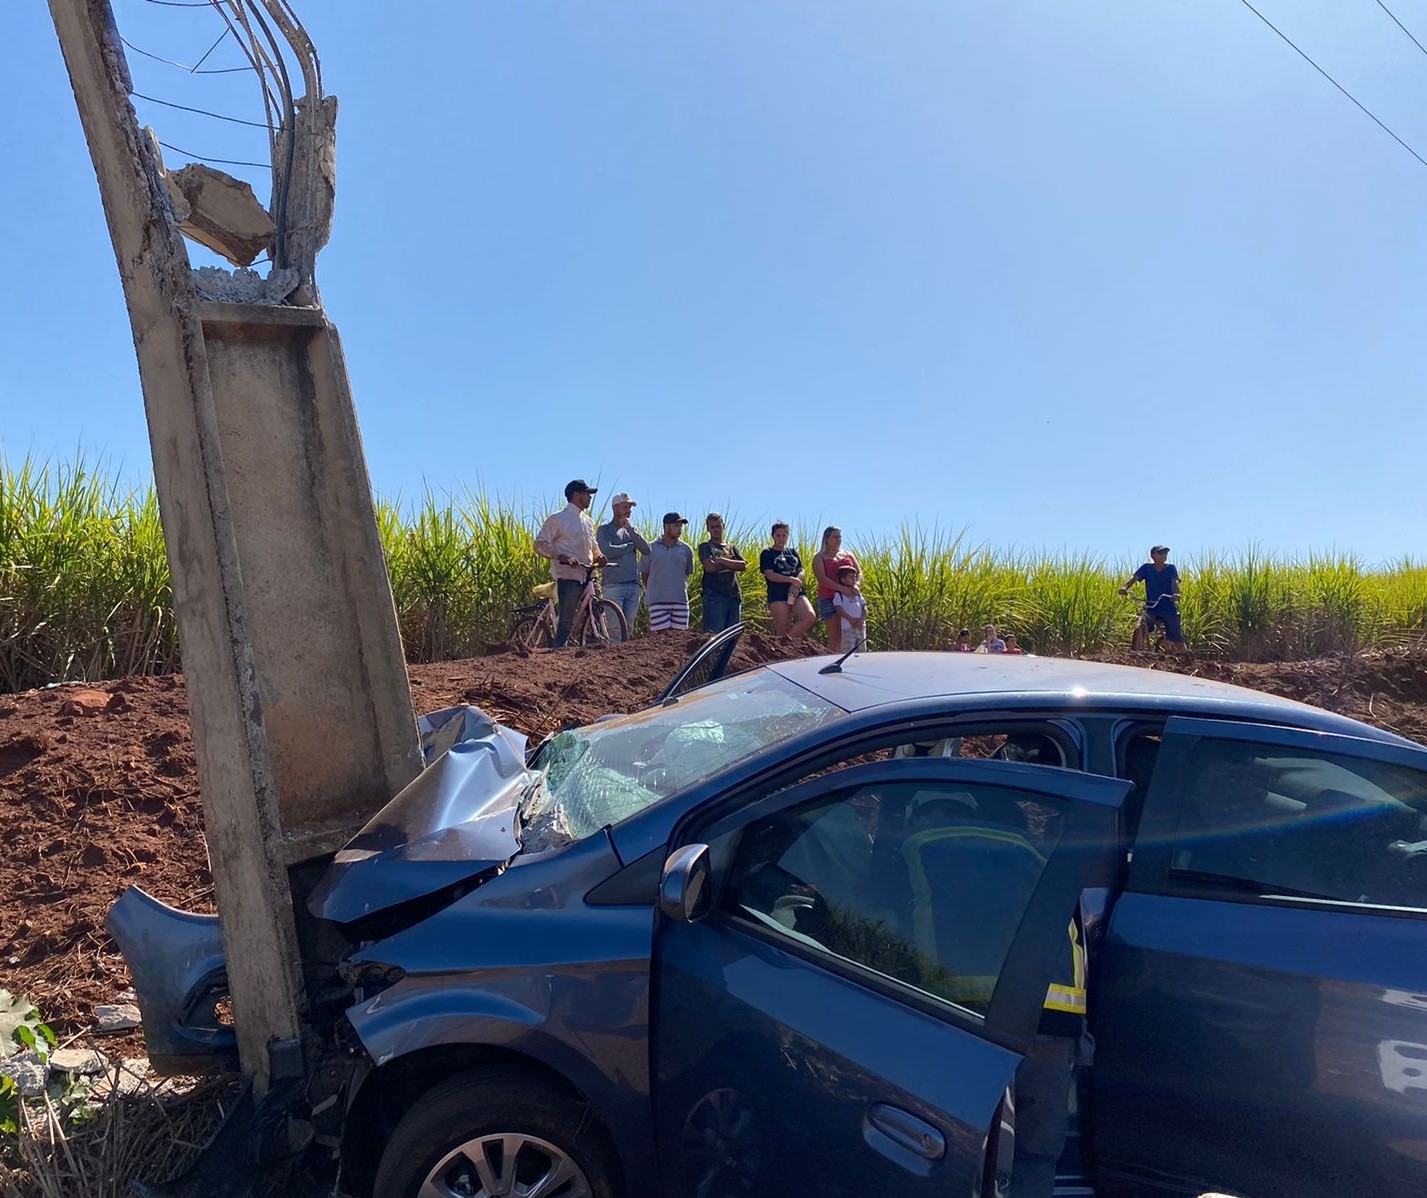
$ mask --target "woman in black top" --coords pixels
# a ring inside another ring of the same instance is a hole
[[[803,566],[797,550],[789,545],[790,530],[788,524],[780,521],[771,526],[772,546],[763,550],[760,556],[760,569],[767,581],[767,597],[775,634],[779,636],[790,636],[796,641],[804,636],[816,621],[816,614],[803,591]]]

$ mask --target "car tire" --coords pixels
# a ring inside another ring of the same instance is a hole
[[[503,1151],[515,1143],[517,1180],[528,1187],[545,1172],[569,1171],[569,1180],[541,1193],[553,1198],[619,1198],[618,1169],[612,1148],[582,1098],[521,1067],[498,1066],[467,1071],[438,1084],[419,1099],[399,1122],[383,1152],[373,1185],[373,1198],[415,1198],[430,1178],[444,1176],[453,1193],[462,1176],[469,1179],[469,1193],[484,1194],[475,1160],[479,1157],[488,1173],[510,1175]]]

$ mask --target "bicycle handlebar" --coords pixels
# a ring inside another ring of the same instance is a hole
[[[1181,597],[1170,593],[1166,593],[1151,601],[1147,599],[1143,600],[1146,609],[1151,609],[1166,601],[1172,604],[1178,602]],[[1133,594],[1131,588],[1125,587],[1120,590],[1122,596],[1136,601],[1140,601],[1139,597]]]

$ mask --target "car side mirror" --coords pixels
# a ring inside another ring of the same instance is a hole
[[[659,907],[662,913],[671,919],[686,923],[696,922],[706,914],[706,898],[710,873],[709,848],[703,844],[692,844],[678,849],[667,858],[662,872],[659,891]]]

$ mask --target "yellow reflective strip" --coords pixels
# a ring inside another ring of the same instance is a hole
[[[1044,1004],[1045,1009],[1061,1011],[1077,1014],[1085,1014],[1087,1009],[1086,991],[1082,988],[1053,984],[1048,987]]]

